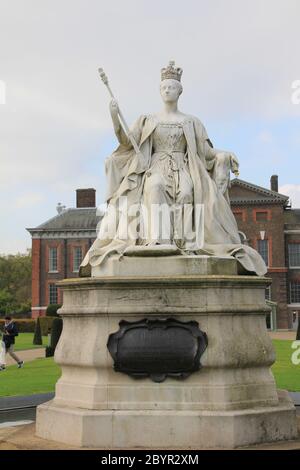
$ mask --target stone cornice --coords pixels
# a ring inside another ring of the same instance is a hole
[[[239,206],[260,205],[264,205],[262,206],[271,205],[282,205],[285,203],[281,200],[273,199],[269,198],[261,199],[244,199],[232,198],[234,199],[230,199],[230,205],[233,206]]]
[[[82,238],[96,238],[97,234],[96,235],[96,230],[84,230],[80,229],[76,230],[77,229],[67,230],[43,230],[31,229],[27,229],[31,235],[33,239],[59,239]]]
[[[94,277],[70,278],[59,281],[57,285],[65,290],[75,290],[83,288],[99,288],[103,287],[115,288],[130,286],[136,288],[171,287],[185,286],[203,288],[215,286],[218,287],[235,287],[239,288],[241,284],[248,287],[259,286],[264,288],[272,283],[271,278],[260,276],[234,275],[187,275],[178,276],[173,276],[127,276],[117,277],[119,276]]]

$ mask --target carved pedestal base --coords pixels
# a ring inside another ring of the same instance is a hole
[[[64,294],[64,303],[60,312],[64,322],[63,332],[56,351],[55,360],[62,368],[62,375],[56,386],[56,394],[53,401],[37,407],[37,436],[80,446],[106,448],[208,448],[212,447],[231,448],[264,442],[297,438],[295,409],[285,392],[278,395],[270,368],[276,357],[266,329],[265,316],[267,309],[265,302],[265,289],[269,282],[264,278],[236,275],[232,260],[215,260],[212,264],[204,257],[170,257],[165,265],[166,276],[163,271],[164,263],[149,257],[145,263],[143,276],[131,275],[134,257],[123,258],[122,263],[129,263],[119,268],[128,276],[108,276],[61,281]],[[119,322],[172,318],[180,322],[197,322],[201,331],[207,334],[208,344],[201,358],[202,366],[183,379],[167,376],[163,382],[157,383],[147,377],[138,379],[124,373],[115,371],[112,357],[107,347],[108,337],[119,330]],[[136,262],[143,266],[143,259],[139,258]],[[181,275],[176,275],[180,266]],[[155,261],[157,268],[154,275]],[[222,270],[228,274],[221,275]]]
[[[271,407],[232,411],[181,411],[159,410],[130,411],[110,410],[106,411],[84,410],[77,408],[68,408],[56,406],[51,403],[39,406],[38,415],[37,434],[45,438],[72,444],[79,447],[93,447],[107,449],[132,449],[136,448],[171,449],[189,449],[232,448],[265,442],[278,441],[296,438],[294,411],[288,396],[282,396],[275,408]]]

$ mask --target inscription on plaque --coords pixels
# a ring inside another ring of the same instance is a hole
[[[179,378],[185,378],[201,368],[200,358],[206,348],[208,343],[206,334],[199,329],[199,324],[195,321],[184,322],[171,318],[167,319],[145,319],[135,322],[130,322],[123,320],[119,323],[120,328],[117,332],[110,335],[108,340],[107,347],[114,361],[114,367],[115,371],[126,373],[131,376],[138,378],[149,377],[156,382],[161,382],[165,380],[167,376]]]

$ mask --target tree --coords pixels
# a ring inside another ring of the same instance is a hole
[[[0,256],[0,314],[27,313],[31,308],[31,253],[29,249],[26,254],[8,255],[4,255]]]
[[[8,313],[9,313],[10,307],[13,303],[13,297],[11,293],[9,292],[7,288],[2,288],[4,289],[0,289],[0,314],[4,315]]]

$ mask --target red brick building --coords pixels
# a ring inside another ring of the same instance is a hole
[[[270,190],[239,179],[233,179],[230,191],[230,197],[232,210],[236,218],[242,242],[248,244],[259,251],[268,266],[268,276],[272,278],[272,285],[266,293],[266,298],[272,302],[273,307],[273,314],[269,320],[270,326],[274,329],[296,329],[298,321],[300,308],[300,210],[291,208],[288,197],[278,193],[278,177],[274,174],[271,178],[271,186]]]
[[[289,204],[288,197],[278,193],[278,178],[274,175],[271,179],[271,189],[266,189],[239,179],[233,179],[230,191],[230,197],[232,209],[237,221],[242,242],[250,245],[259,251],[265,260],[268,267],[268,274],[272,279],[272,286],[265,294],[272,307],[272,314],[268,319],[269,327],[273,329],[296,329],[300,310],[300,209],[292,209]],[[96,228],[101,219],[101,215],[97,215],[94,189],[78,189],[77,194],[76,208],[65,209],[59,205],[57,209],[59,214],[37,227],[28,229],[32,237],[32,316],[37,317],[45,314],[46,309],[49,304],[62,302],[61,294],[56,285],[57,280],[70,277],[78,277],[80,262],[96,237]]]
[[[94,189],[78,189],[76,192],[76,208],[65,209],[59,204],[57,208],[58,214],[49,220],[35,228],[27,228],[32,237],[32,317],[44,316],[48,305],[62,302],[60,290],[56,286],[57,281],[65,278],[78,277],[79,267],[84,256],[96,237],[96,230],[97,224],[101,218],[97,214]]]

